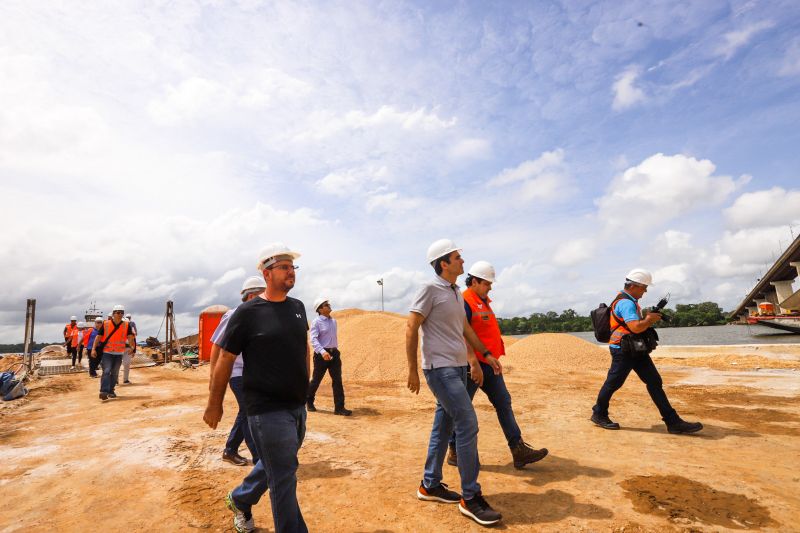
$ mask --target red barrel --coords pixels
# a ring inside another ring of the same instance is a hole
[[[209,361],[211,356],[211,351],[212,347],[211,338],[213,334],[220,322],[223,315],[228,311],[228,307],[221,305],[213,305],[204,309],[199,316],[199,333],[198,337],[199,355],[199,360]]]

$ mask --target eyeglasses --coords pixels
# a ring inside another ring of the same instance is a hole
[[[122,314],[125,312],[123,311],[113,311],[113,314]]]
[[[285,271],[283,272],[294,271],[300,270],[298,265],[276,265],[278,266],[272,266],[267,268],[270,270],[276,270],[274,269]]]

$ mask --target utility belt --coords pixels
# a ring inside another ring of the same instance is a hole
[[[649,354],[657,348],[659,337],[655,328],[649,328],[641,333],[630,333],[623,336],[620,341],[620,348],[623,354],[635,357]]]

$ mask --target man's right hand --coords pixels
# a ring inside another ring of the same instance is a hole
[[[329,361],[333,358],[332,357],[327,351],[323,351],[322,356],[322,357],[325,361]]]
[[[408,388],[412,393],[419,394],[420,386],[420,382],[419,373],[411,371],[409,373],[407,385]]]
[[[204,414],[203,419],[206,423],[212,429],[216,429],[218,424],[222,417],[223,411],[222,405],[212,405],[209,403],[206,409]]]
[[[662,314],[657,312],[649,312],[647,315],[647,320],[652,324],[656,323],[662,319]]]

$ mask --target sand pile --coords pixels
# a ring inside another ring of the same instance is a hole
[[[608,349],[591,343],[572,335],[560,333],[542,333],[532,335],[520,340],[507,348],[508,362],[517,365],[524,364],[532,368],[542,368],[558,370],[572,370],[576,369],[595,370],[606,370],[610,362]]]
[[[40,359],[56,359],[63,358],[67,357],[67,352],[65,347],[61,345],[48,345],[40,350],[39,355]]]
[[[339,345],[343,361],[343,375],[345,380],[386,381],[405,380],[407,376],[407,366],[405,352],[405,317],[392,313],[363,311],[359,310],[345,310],[334,313],[338,326]]]
[[[0,356],[0,372],[2,372],[10,370],[15,372],[20,370],[19,364],[23,363],[23,356],[16,354],[10,355]]]

